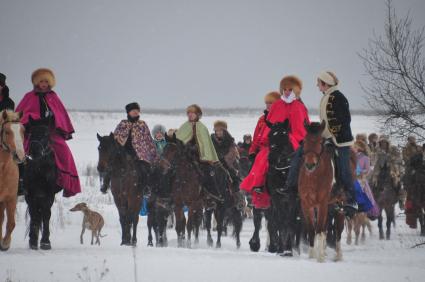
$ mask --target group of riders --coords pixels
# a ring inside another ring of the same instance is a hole
[[[208,129],[201,121],[203,113],[199,105],[193,104],[186,108],[187,120],[180,128],[167,130],[163,125],[155,125],[151,133],[147,124],[140,117],[141,109],[138,103],[131,103],[125,106],[127,118],[120,122],[113,133],[114,139],[135,159],[140,175],[149,175],[154,164],[160,160],[168,138],[173,136],[186,145],[196,170],[202,180],[201,185],[206,187],[213,179],[215,170],[219,167],[226,170],[231,180],[234,192],[241,190],[245,192],[254,209],[260,211],[270,207],[270,197],[267,185],[270,146],[269,141],[270,125],[289,120],[289,139],[294,153],[290,162],[290,168],[285,185],[276,190],[281,194],[297,192],[298,174],[302,162],[303,150],[303,140],[307,133],[306,128],[310,121],[307,109],[301,98],[303,84],[299,78],[293,75],[282,78],[279,91],[269,92],[264,98],[265,108],[264,113],[258,120],[253,137],[249,133],[243,137],[243,142],[236,144],[225,121],[219,120],[214,123],[214,133],[210,135]],[[345,193],[344,209],[350,218],[359,208],[350,161],[350,155],[353,147],[357,155],[357,178],[372,205],[368,210],[369,217],[376,217],[379,209],[376,205],[369,184],[375,185],[380,166],[375,165],[383,158],[390,160],[391,174],[394,178],[394,183],[399,183],[403,173],[403,161],[407,165],[414,154],[424,151],[422,147],[417,146],[414,137],[410,137],[402,155],[396,146],[392,146],[388,136],[372,134],[368,136],[360,134],[354,138],[350,125],[351,119],[349,104],[346,98],[338,89],[339,81],[334,72],[324,71],[317,75],[317,87],[322,94],[319,111],[320,120],[326,124],[322,136],[326,141],[326,145],[335,151],[336,181],[341,183]],[[5,75],[0,74],[0,110],[13,110],[24,113],[20,122],[26,127],[31,120],[44,120],[50,129],[50,146],[54,153],[58,176],[56,182],[58,188],[63,190],[64,196],[69,197],[81,192],[80,182],[72,154],[65,141],[71,139],[74,131],[70,118],[58,95],[52,90],[55,85],[55,76],[51,70],[43,68],[33,72],[32,76],[33,90],[27,93],[15,109],[14,104],[10,97]],[[146,195],[150,194],[151,178],[140,178],[139,185]],[[110,176],[107,171],[101,189],[106,194],[110,184]],[[19,194],[27,194],[25,186],[20,179]],[[20,165],[21,180],[25,172],[24,165]],[[215,191],[209,191],[218,198],[224,196]],[[28,134],[25,134],[25,148],[28,149]],[[397,192],[401,195],[403,191],[400,184]],[[406,174],[411,169],[406,165]]]

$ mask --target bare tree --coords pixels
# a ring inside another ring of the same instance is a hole
[[[366,86],[362,84],[369,106],[379,114],[383,131],[398,139],[404,139],[409,135],[416,135],[419,141],[425,141],[425,59],[423,55],[424,29],[414,30],[412,26],[412,21],[409,15],[401,19],[397,16],[391,0],[387,0],[386,5],[387,12],[384,35],[375,35],[369,41],[368,47],[359,54],[363,62],[369,82]]]

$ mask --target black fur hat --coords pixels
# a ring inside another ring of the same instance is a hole
[[[136,102],[132,102],[134,103],[130,103],[125,106],[126,112],[129,113],[131,111],[136,109],[140,111],[140,107],[138,103]]]
[[[6,82],[6,76],[2,73],[0,73],[0,84],[1,86],[5,86]]]

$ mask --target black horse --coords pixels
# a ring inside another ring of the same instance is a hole
[[[57,177],[57,170],[54,153],[50,146],[50,134],[49,119],[44,119],[35,121],[30,117],[26,130],[29,135],[29,154],[25,169],[24,184],[26,191],[25,199],[28,205],[28,209],[30,217],[29,238],[29,245],[31,249],[38,250],[39,236],[40,230],[42,233],[40,244],[40,248],[44,250],[51,249],[49,224],[51,216],[51,208],[53,204],[56,193],[62,190],[56,183]]]
[[[297,190],[285,190],[285,184],[290,166],[291,158],[294,152],[289,137],[290,128],[288,119],[283,122],[273,124],[267,123],[270,128],[269,139],[270,144],[269,161],[269,169],[267,175],[267,187],[270,193],[271,199],[271,215],[268,224],[268,229],[270,237],[270,241],[269,252],[276,252],[284,256],[292,256],[294,245],[299,252],[299,234],[302,225],[300,204]]]
[[[115,204],[118,210],[120,223],[122,230],[122,240],[121,245],[133,246],[137,246],[137,227],[139,220],[139,214],[143,198],[143,192],[148,182],[150,170],[146,167],[136,161],[135,157],[128,152],[125,147],[118,144],[112,133],[108,136],[97,136],[100,143],[98,148],[99,154],[98,169],[101,179],[107,171],[110,179],[103,179],[111,182],[111,189]]]
[[[410,160],[410,165],[413,169],[411,175],[408,175],[407,177],[410,183],[407,189],[407,198],[411,205],[410,210],[412,211],[412,215],[407,214],[407,216],[413,216],[414,220],[419,220],[421,228],[421,236],[425,236],[425,157],[423,153],[416,153]],[[408,213],[408,211],[405,212]]]

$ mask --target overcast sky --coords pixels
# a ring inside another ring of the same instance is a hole
[[[341,89],[348,97],[352,108],[361,109],[366,105],[359,83],[364,80],[362,63],[357,55],[367,44],[373,32],[382,33],[385,16],[385,0],[296,0],[292,1],[216,0],[212,1],[192,0],[181,1],[175,0],[128,1],[98,0],[0,0],[0,71],[6,74],[12,97],[19,101],[26,92],[32,89],[30,78],[31,72],[38,67],[48,67],[53,69],[57,78],[57,91],[68,108],[93,109],[121,109],[127,102],[138,101],[144,108],[178,108],[193,103],[212,108],[235,107],[261,107],[264,95],[269,91],[278,89],[279,81],[284,75],[296,74],[304,81],[303,99],[310,108],[317,108],[321,94],[317,90],[315,76],[322,69],[334,70],[341,81]],[[410,12],[416,26],[425,26],[425,0],[395,0],[395,5],[400,16]]]

